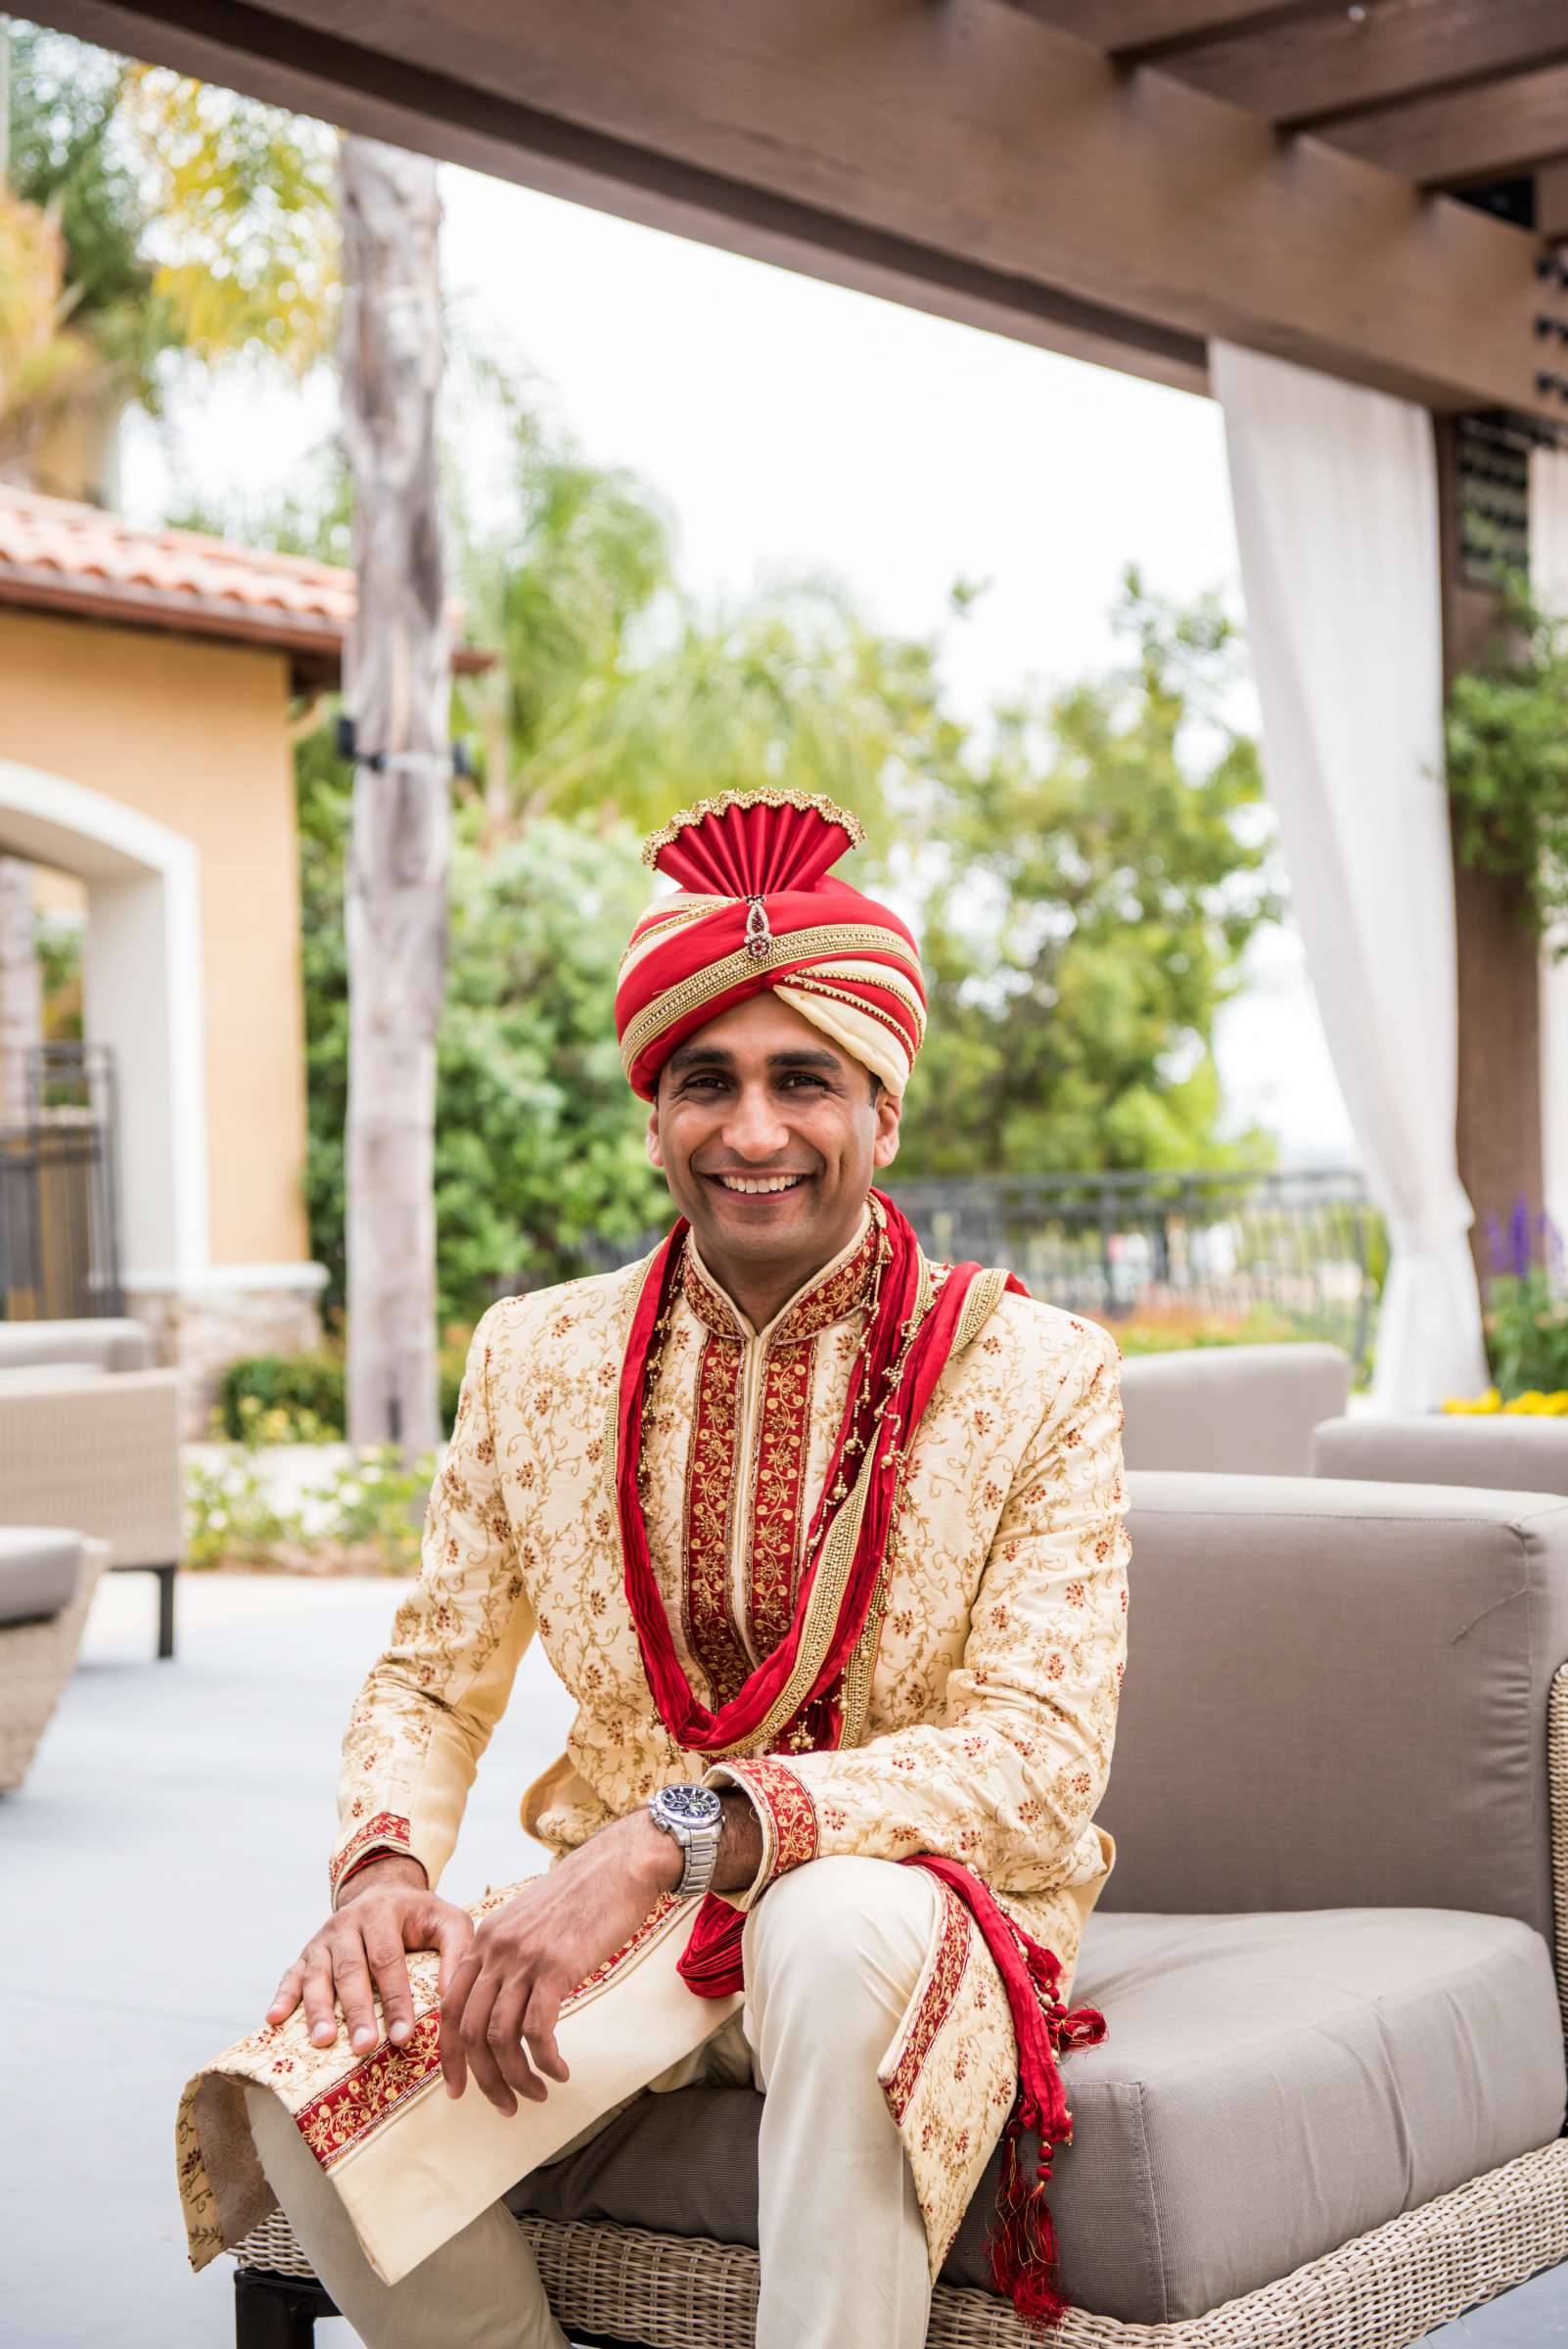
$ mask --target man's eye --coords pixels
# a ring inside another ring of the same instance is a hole
[[[783,1081],[787,1086],[805,1086],[814,1090],[821,1091],[826,1089],[825,1080],[802,1071],[790,1075]]]

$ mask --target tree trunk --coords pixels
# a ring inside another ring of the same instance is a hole
[[[438,1442],[435,1254],[434,1137],[437,1029],[444,990],[449,823],[449,650],[439,521],[436,406],[443,360],[438,252],[439,210],[434,162],[353,135],[342,146],[341,194],[344,238],[343,431],[354,487],[353,558],[358,579],[358,608],[346,652],[346,698],[358,749],[345,906],[349,981],[349,1062],[346,1143],[347,1432],[353,1444],[397,1443],[406,1458]]]
[[[26,861],[0,855],[0,1126],[17,1126],[28,1119],[27,1054],[42,1038],[42,987],[36,947],[32,894],[32,868]]]

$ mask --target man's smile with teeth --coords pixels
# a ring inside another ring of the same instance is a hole
[[[807,1178],[804,1174],[781,1174],[768,1176],[747,1177],[730,1174],[718,1174],[712,1178],[727,1189],[746,1195],[753,1195],[779,1192],[795,1187]]]

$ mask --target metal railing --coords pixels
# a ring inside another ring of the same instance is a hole
[[[1380,1220],[1357,1172],[1331,1169],[1286,1174],[1102,1173],[898,1181],[895,1174],[884,1186],[912,1221],[929,1256],[944,1262],[971,1260],[1011,1268],[1040,1299],[1103,1321],[1164,1324],[1175,1343],[1201,1342],[1219,1331],[1268,1338],[1322,1338],[1347,1350],[1360,1374],[1369,1363],[1383,1248]],[[637,1242],[600,1242],[586,1251],[592,1271],[632,1262],[661,1236],[656,1229]]]
[[[1347,1349],[1360,1370],[1368,1360],[1378,1291],[1382,1228],[1359,1174],[1344,1169],[1286,1174],[1108,1173],[887,1184],[934,1258],[1006,1265],[1040,1298],[1105,1321],[1166,1322],[1200,1339],[1206,1321],[1257,1325],[1258,1336],[1322,1337]]]
[[[115,1315],[121,1312],[115,1160],[114,1072],[107,1048],[56,1043],[39,1046],[28,1055],[29,1120],[23,1125],[0,1129],[0,1319],[28,1320]]]

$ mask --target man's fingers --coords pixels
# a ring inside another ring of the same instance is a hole
[[[565,2083],[570,2077],[569,2069],[560,2053],[555,2034],[560,2010],[560,1995],[546,1982],[534,1982],[522,2020],[522,2034],[537,2070],[548,2078]]]
[[[363,1944],[357,1931],[350,1930],[337,1943],[332,1952],[336,1989],[352,2049],[357,2052],[365,2052],[374,2045],[379,2034],[374,2007],[370,1975],[366,1962]]]
[[[462,2044],[476,2084],[498,2110],[509,2117],[516,2111],[516,2098],[502,2075],[488,2042],[490,2016],[501,1988],[499,1977],[482,1968],[475,1979],[464,2007],[461,2025]]]
[[[319,2047],[331,2046],[338,2037],[338,2022],[333,1987],[333,1975],[329,1955],[323,1946],[311,1944],[301,1961],[302,1972],[301,1993],[305,2015],[312,2043]]]
[[[530,2101],[542,2101],[547,2094],[543,2083],[531,2066],[523,2046],[522,2017],[531,1987],[527,1980],[507,1981],[491,2010],[485,2036],[488,2050],[506,2084],[517,2095]]]
[[[413,2025],[413,2003],[402,1941],[383,1927],[365,1935],[364,1948],[381,1998],[386,2034],[392,2045],[402,2047],[411,2036]]]
[[[474,1950],[475,1932],[473,1921],[464,1911],[443,1904],[433,1915],[422,1921],[426,1937],[425,1946],[435,1946],[439,1954],[438,1979],[440,1996],[443,2002],[458,1966],[465,1957]]]
[[[304,1970],[302,1961],[297,1961],[285,1974],[266,2012],[266,2021],[277,2025],[287,2019],[300,2004]]]
[[[467,2085],[468,2067],[462,2033],[462,2019],[470,1990],[480,1971],[480,1958],[472,1946],[452,1961],[450,1973],[446,1975],[440,2005],[439,2045],[441,2067],[448,2096],[460,2098]],[[443,1950],[442,1970],[446,1973],[446,1958]]]

